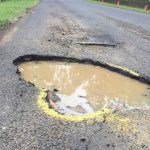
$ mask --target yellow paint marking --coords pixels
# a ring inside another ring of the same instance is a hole
[[[135,76],[139,77],[140,75],[140,74],[134,71],[129,69],[126,67],[116,65],[110,64],[108,64],[109,66],[114,67],[118,69],[120,69],[129,73]]]
[[[71,121],[81,121],[91,119],[95,119],[101,121],[105,120],[104,119],[104,115],[112,113],[111,112],[111,110],[106,108],[100,111],[98,111],[94,113],[89,114],[84,116],[80,116],[66,115],[62,115],[58,113],[52,109],[49,109],[48,103],[45,101],[46,93],[44,90],[41,90],[39,95],[38,97],[37,104],[46,114],[58,119],[61,119]]]
[[[112,126],[110,127],[115,131],[120,133],[125,134],[129,133],[129,131],[133,133],[137,133],[139,131],[137,127],[135,127],[132,125],[133,126],[129,125],[130,118],[129,120],[129,118],[120,116],[116,114],[110,114],[112,115],[107,115],[106,122],[111,123],[116,123]]]
[[[40,93],[38,97],[37,104],[46,114],[57,119],[60,119],[70,121],[74,121],[79,122],[85,120],[90,123],[90,122],[93,123],[93,121],[100,122],[104,121],[104,117],[106,118],[105,122],[106,121],[114,133],[122,134],[123,135],[128,136],[129,139],[135,142],[135,143],[139,145],[143,142],[149,143],[150,142],[149,137],[150,136],[146,133],[145,132],[143,133],[138,125],[133,123],[129,117],[124,117],[117,114],[114,114],[111,109],[104,108],[103,110],[90,114],[83,116],[62,115],[51,109],[50,110],[48,104],[45,100],[46,94],[45,90],[40,90]],[[132,135],[136,134],[140,136],[137,139]],[[141,136],[142,138],[142,139],[140,138]],[[134,119],[133,117],[132,119]]]
[[[130,140],[134,141],[135,144],[140,145],[144,143],[148,144],[149,143],[150,145],[150,136],[148,132],[144,131],[143,130],[141,126],[135,123],[134,124],[135,118],[130,116],[126,117],[123,117],[123,116],[111,113],[112,114],[107,115],[106,119],[106,123],[107,122],[114,133],[123,134],[121,135],[127,136]],[[136,139],[134,135],[138,136],[136,137]],[[139,122],[141,121],[140,119]]]

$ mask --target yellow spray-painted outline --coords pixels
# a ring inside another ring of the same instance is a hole
[[[120,69],[129,73],[137,77],[141,76],[140,75],[140,74],[132,70],[127,68],[127,67],[120,66],[111,64],[108,64],[109,66],[114,67],[118,69]]]
[[[39,96],[38,97],[37,104],[46,114],[58,119],[61,119],[71,121],[81,121],[91,119],[95,119],[101,121],[105,120],[104,119],[104,115],[112,113],[111,112],[111,110],[106,108],[102,109],[104,110],[98,111],[97,112],[82,116],[65,115],[62,115],[58,113],[52,109],[49,109],[48,103],[45,101],[46,93],[44,90],[40,90]]]

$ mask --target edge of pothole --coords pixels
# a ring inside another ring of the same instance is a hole
[[[21,56],[19,57],[14,60],[13,59],[13,63],[16,67],[17,66],[22,63],[24,62],[35,61],[51,61],[66,62],[79,63],[86,64],[90,64],[95,66],[99,66],[107,69],[120,74],[142,82],[148,84],[150,84],[150,77],[147,77],[140,74],[139,73],[132,70],[126,67],[116,65],[107,63],[102,63],[104,62],[97,61],[90,59],[86,58],[88,59],[83,58],[85,59],[80,59],[71,57],[55,56],[47,55],[43,55],[29,54],[31,55],[27,55]],[[17,69],[17,73],[19,73],[18,71]]]

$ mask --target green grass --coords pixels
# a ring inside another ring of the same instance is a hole
[[[26,11],[26,9],[31,7],[38,3],[39,0],[5,0],[7,1],[0,2],[0,26],[4,26],[9,24],[10,23],[14,22],[17,18],[19,16],[24,12]]]
[[[118,6],[115,4],[103,2],[94,0],[88,0],[86,1],[90,2],[103,5],[114,7],[120,8],[124,9],[131,10],[144,13],[150,13],[150,10],[149,10],[145,12],[144,9],[143,7],[143,9],[141,8],[133,7],[121,5]]]

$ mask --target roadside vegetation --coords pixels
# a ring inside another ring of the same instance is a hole
[[[18,17],[29,8],[33,6],[38,3],[39,0],[0,0],[0,25],[1,27],[9,24],[10,23],[11,23],[17,20]]]
[[[129,10],[138,11],[136,12],[150,13],[150,8],[146,11],[145,12],[144,7],[142,8],[135,7],[124,5],[120,5],[122,4],[118,5],[114,3],[107,2],[103,2],[100,0],[88,0],[86,1],[90,2],[103,5],[114,7],[125,9]]]

